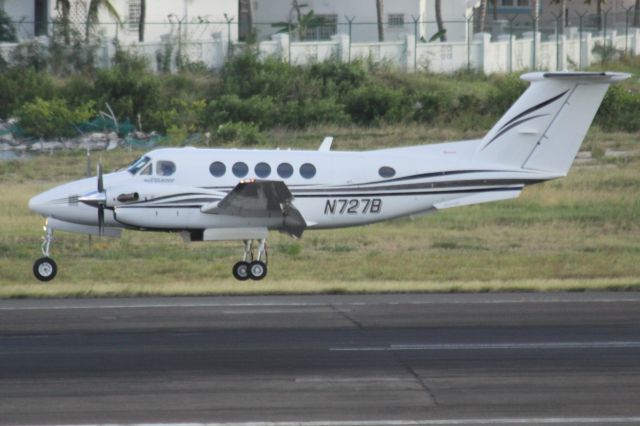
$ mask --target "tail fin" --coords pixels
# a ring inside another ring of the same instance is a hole
[[[475,156],[476,160],[505,166],[563,174],[567,173],[577,153],[610,84],[628,78],[629,74],[617,73],[559,73],[531,73],[521,76],[532,83],[525,92],[489,132],[484,138],[479,146]]]

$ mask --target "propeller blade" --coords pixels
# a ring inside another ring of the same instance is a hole
[[[100,204],[98,207],[98,220],[99,236],[102,236],[104,231],[104,205]]]
[[[102,167],[101,163],[98,163],[97,168],[97,188],[98,192],[102,193],[104,191],[103,180],[103,176]]]

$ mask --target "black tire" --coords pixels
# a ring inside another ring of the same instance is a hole
[[[56,262],[52,259],[48,257],[43,257],[34,262],[33,269],[34,276],[39,280],[45,282],[50,281],[54,279],[57,273],[57,266]]]
[[[258,261],[254,261],[249,264],[249,274],[251,279],[256,281],[261,280],[266,277],[267,273],[267,266],[264,262]]]
[[[249,268],[250,270],[249,263],[243,261],[239,261],[241,262],[238,262],[233,266],[232,271],[234,278],[235,278],[240,281],[244,281],[249,279],[250,277]]]

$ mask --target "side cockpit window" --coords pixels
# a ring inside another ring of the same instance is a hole
[[[176,170],[176,166],[174,162],[170,161],[158,161],[156,164],[156,171],[157,175],[162,176],[170,176],[174,174]]]
[[[137,173],[145,167],[150,162],[150,158],[147,156],[142,156],[136,160],[131,164],[127,170],[133,175],[137,174]]]
[[[138,174],[143,175],[151,175],[153,171],[153,165],[151,164],[149,164]]]

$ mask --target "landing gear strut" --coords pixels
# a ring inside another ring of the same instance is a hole
[[[267,261],[268,259],[266,243],[265,239],[258,240],[257,255],[254,257],[254,245],[252,240],[244,240],[244,249],[243,260],[236,263],[232,268],[233,275],[237,280],[244,281],[249,279],[256,280],[262,280],[267,274]]]
[[[53,229],[45,225],[45,236],[43,237],[42,250],[43,257],[39,258],[33,265],[33,273],[37,279],[44,282],[53,280],[57,273],[57,265],[54,260],[50,258],[50,247],[53,240]]]

